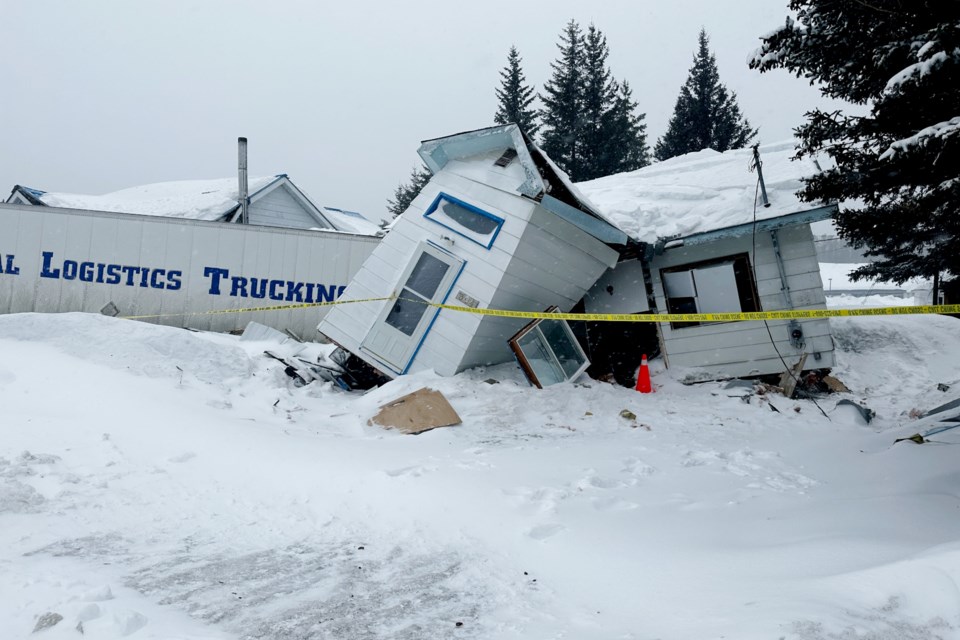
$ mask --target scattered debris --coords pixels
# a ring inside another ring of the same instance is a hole
[[[264,354],[285,364],[285,373],[294,380],[297,386],[304,386],[318,380],[333,382],[345,390],[349,390],[351,388],[341,380],[342,372],[338,369],[315,363],[296,357],[286,357],[267,349]]]
[[[462,420],[443,395],[438,391],[428,388],[423,388],[383,405],[378,413],[368,421],[368,425],[376,424],[388,428],[395,428],[407,434],[418,434],[436,428],[461,424]]]
[[[906,440],[921,444],[930,442],[927,437],[960,427],[960,397],[927,412],[923,418],[916,425],[929,427],[908,437],[896,439],[895,443]]]
[[[847,406],[853,407],[863,422],[863,424],[869,424],[876,415],[875,411],[859,404],[848,399],[842,399],[837,402],[836,407]]]
[[[485,383],[490,385],[499,384],[500,381],[493,378],[489,378],[484,381]]]
[[[100,313],[107,316],[114,317],[118,316],[120,312],[117,306],[111,301],[105,305],[101,308]]]
[[[837,393],[849,393],[850,389],[841,381],[837,378],[831,375],[826,375],[821,378],[821,382],[832,392]]]
[[[925,417],[934,415],[946,412],[955,409],[960,409],[960,397],[954,400],[938,406],[933,409],[929,410],[924,416]]]
[[[942,383],[938,383],[937,387],[938,391],[945,392],[949,391],[950,387],[950,385]]]
[[[277,330],[265,325],[251,321],[245,327],[240,337],[241,341],[266,341],[275,342],[279,344],[284,344],[292,342],[302,342],[292,338],[283,332]]]
[[[620,412],[619,416],[628,420],[635,421],[637,420],[637,415],[627,409],[625,409]]]
[[[33,631],[35,633],[54,626],[63,620],[63,616],[55,612],[47,612],[39,617]]]
[[[783,395],[788,398],[792,398],[800,381],[800,376],[807,359],[807,353],[802,353],[797,363],[782,374],[780,380],[779,385],[783,391]]]
[[[344,385],[348,388],[354,390],[367,390],[384,384],[389,381],[388,377],[359,358],[346,350],[338,347],[329,357],[341,370],[338,384]]]
[[[721,388],[727,390],[732,389],[741,389],[754,390],[756,385],[755,381],[743,379],[734,379],[726,381]]]

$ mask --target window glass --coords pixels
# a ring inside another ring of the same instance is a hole
[[[518,342],[541,387],[549,386],[563,381],[564,377],[560,368],[554,360],[542,335],[538,331],[533,330]]]
[[[448,269],[449,265],[429,253],[423,252],[404,286],[415,291],[425,298],[432,299]]]
[[[565,377],[573,377],[586,361],[575,339],[564,322],[552,320],[544,320],[538,327],[560,365]]]
[[[407,335],[411,337],[427,309],[427,304],[409,289],[405,288],[401,292],[400,297],[394,303],[393,307],[385,320],[386,323]]]
[[[736,279],[732,262],[712,266],[699,268],[692,271],[697,293],[697,307],[700,313],[740,312],[741,308]]]
[[[457,234],[466,238],[489,249],[492,245],[504,221],[503,219],[445,194],[440,194],[424,214],[426,218],[449,229]]]
[[[755,297],[753,279],[748,256],[744,254],[717,260],[689,265],[660,272],[669,313],[718,313],[760,310]],[[698,322],[675,322],[670,326],[677,328],[700,325]]]
[[[558,320],[545,320],[534,321],[511,339],[510,343],[524,371],[533,384],[541,388],[574,379],[589,366],[589,361],[566,322]]]
[[[440,208],[445,215],[455,223],[460,225],[471,231],[483,235],[490,235],[499,225],[498,221],[492,218],[477,213],[450,201],[443,201]]]

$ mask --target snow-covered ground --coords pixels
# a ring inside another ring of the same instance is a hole
[[[646,395],[584,378],[574,386],[530,388],[514,365],[504,365],[445,378],[422,374],[399,379],[367,394],[343,392],[326,383],[295,388],[280,363],[261,354],[275,345],[84,314],[0,316],[0,638],[282,638],[847,639],[960,638],[960,473],[956,457],[960,431],[947,431],[924,446],[893,440],[916,432],[914,415],[960,395],[960,322],[938,315],[831,320],[839,352],[836,373],[853,391],[819,401],[829,420],[814,404],[715,383],[684,387],[653,361],[655,394]],[[425,385],[441,390],[463,418],[463,424],[412,437],[366,425],[380,404]],[[866,425],[843,398],[867,404],[878,416]]]

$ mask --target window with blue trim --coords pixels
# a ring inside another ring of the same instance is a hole
[[[440,193],[424,214],[426,218],[488,249],[492,246],[505,220],[448,194]]]

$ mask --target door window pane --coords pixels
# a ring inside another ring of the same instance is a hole
[[[423,252],[404,286],[418,293],[423,297],[432,300],[439,286],[449,267],[446,263],[428,253]]]
[[[408,336],[412,336],[416,328],[427,309],[427,304],[414,293],[405,287],[399,297],[394,303],[393,307],[384,321]]]

